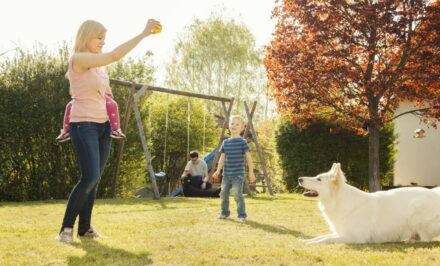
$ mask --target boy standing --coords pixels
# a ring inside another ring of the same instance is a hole
[[[218,218],[221,219],[226,219],[230,216],[229,203],[229,196],[231,188],[234,190],[234,196],[237,206],[238,220],[241,222],[245,222],[247,215],[245,210],[245,206],[243,192],[243,186],[245,179],[245,159],[247,163],[249,171],[249,182],[252,183],[255,181],[255,176],[253,170],[253,164],[251,155],[249,151],[249,147],[245,139],[240,136],[245,127],[243,119],[239,116],[231,116],[229,124],[229,129],[232,137],[224,141],[221,150],[221,155],[216,172],[214,173],[214,177],[218,177],[223,167],[223,177],[221,185],[221,191],[220,195],[221,201],[221,212]]]

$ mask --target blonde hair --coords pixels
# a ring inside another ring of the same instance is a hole
[[[87,45],[87,44],[90,40],[99,36],[102,34],[104,34],[107,30],[102,24],[96,21],[92,20],[88,20],[84,22],[83,22],[79,28],[76,36],[75,43],[73,51],[73,53],[86,51]]]
[[[245,122],[243,118],[239,115],[232,115],[229,120],[229,125],[230,127],[233,120],[237,120],[241,122],[244,128],[245,126]]]

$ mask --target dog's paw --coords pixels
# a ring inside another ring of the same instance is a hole
[[[312,240],[314,241],[310,240],[308,241],[306,241],[305,244],[308,245],[314,245],[323,244],[323,242],[322,242],[318,240],[319,241]]]
[[[301,241],[307,245],[314,245],[319,244],[322,239],[318,238],[314,238],[310,239],[304,239]]]
[[[335,238],[331,237],[320,237],[316,238],[310,239],[305,242],[307,246],[308,245],[318,245],[327,244],[331,244],[335,243]]]

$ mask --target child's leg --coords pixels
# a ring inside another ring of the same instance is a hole
[[[118,105],[110,96],[107,95],[105,96],[106,100],[106,106],[107,112],[111,126],[112,130],[116,130],[120,129],[120,118],[119,114]]]
[[[73,102],[73,100],[66,105],[66,107],[64,117],[63,124],[63,128],[64,132],[68,132],[69,130],[70,115]]]
[[[237,176],[232,178],[232,188],[234,191],[234,198],[237,204],[237,210],[238,218],[246,218],[247,216],[245,208],[245,205],[243,191],[244,177],[242,176]]]
[[[64,142],[70,140],[69,129],[70,117],[73,100],[66,105],[65,114],[64,112],[63,126],[61,130],[61,134],[56,137],[56,140],[60,142]]]
[[[227,218],[230,214],[229,205],[229,197],[230,193],[231,185],[229,177],[225,176],[222,179],[220,196],[221,200],[221,215],[223,215]]]

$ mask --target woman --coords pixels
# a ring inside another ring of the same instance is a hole
[[[74,187],[70,195],[61,229],[57,239],[62,242],[73,242],[73,229],[77,215],[79,216],[78,237],[100,237],[91,225],[91,216],[96,195],[98,184],[109,155],[111,141],[110,134],[111,128],[106,109],[105,93],[110,91],[108,75],[103,75],[99,68],[120,60],[154,30],[161,27],[160,23],[153,19],[147,21],[145,29],[138,35],[109,52],[102,54],[102,49],[105,43],[106,28],[98,22],[91,20],[85,21],[80,27],[76,37],[73,54],[69,60],[67,75],[70,83],[70,91],[74,100],[70,116],[70,135],[80,168],[81,176],[79,181]]]

